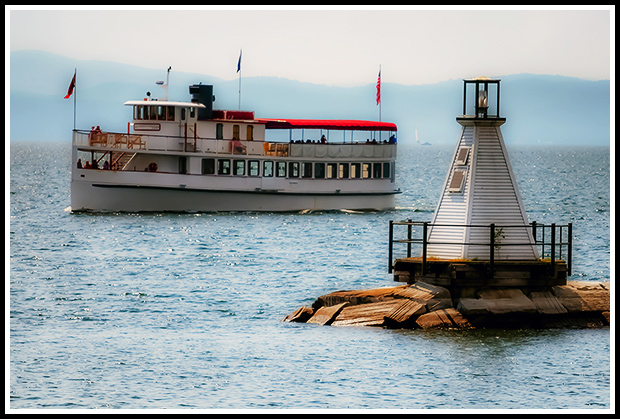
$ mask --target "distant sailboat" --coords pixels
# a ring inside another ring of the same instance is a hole
[[[420,144],[420,142],[418,138],[418,131],[416,128],[415,132],[416,142],[418,144]],[[427,142],[425,142],[420,145],[431,145],[431,143]]]

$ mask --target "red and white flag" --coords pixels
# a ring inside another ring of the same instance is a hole
[[[65,99],[68,99],[72,94],[76,84],[76,73],[74,73],[74,75],[69,86],[67,95],[63,98]]]
[[[381,100],[381,70],[379,70],[377,83],[376,86],[377,91],[376,94],[376,103],[378,106]]]

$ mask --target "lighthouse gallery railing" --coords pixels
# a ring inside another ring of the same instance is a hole
[[[422,271],[426,272],[428,257],[427,250],[429,245],[466,245],[489,246],[489,262],[492,268],[495,261],[495,249],[501,246],[530,246],[535,245],[540,248],[541,259],[550,258],[551,268],[555,268],[556,260],[562,260],[563,254],[566,258],[567,275],[571,276],[572,254],[572,222],[565,225],[554,224],[540,224],[534,221],[525,227],[530,228],[534,242],[522,242],[500,243],[497,233],[505,229],[516,228],[523,229],[525,225],[500,225],[496,224],[482,225],[464,225],[432,224],[428,222],[422,222],[409,220],[395,221],[389,221],[389,237],[388,272],[392,274],[393,266],[394,243],[407,244],[407,259],[412,256],[412,245],[422,245]],[[489,230],[489,243],[429,241],[429,227],[448,227],[481,228]],[[407,239],[394,239],[394,226],[407,226]]]

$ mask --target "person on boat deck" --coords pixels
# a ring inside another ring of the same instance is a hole
[[[95,126],[91,126],[91,129],[88,137],[90,141],[93,137],[95,132]]]
[[[326,138],[325,135],[322,135],[320,142],[323,144],[327,143],[326,142]]]
[[[85,169],[90,169],[91,167],[89,160],[88,162],[87,160],[84,166]]]
[[[78,159],[77,164],[77,168],[81,169],[82,168],[82,164],[81,159]]]
[[[241,153],[245,152],[246,148],[247,147],[243,146],[238,138],[233,138],[232,140],[232,144],[233,152]]]
[[[93,160],[93,162],[91,166],[92,169],[98,169],[98,164],[96,160]]]
[[[105,170],[109,170],[110,167],[108,162],[107,159],[104,163],[103,168]]]

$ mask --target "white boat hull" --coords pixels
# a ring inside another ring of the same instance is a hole
[[[98,182],[73,180],[71,190],[71,211],[76,212],[84,211],[99,212],[191,212],[234,211],[249,211],[278,212],[312,210],[392,210],[395,206],[395,192],[385,193],[327,193],[315,192],[311,193],[267,191],[262,190],[246,191],[197,189],[185,187],[151,186],[124,184],[109,184]]]

